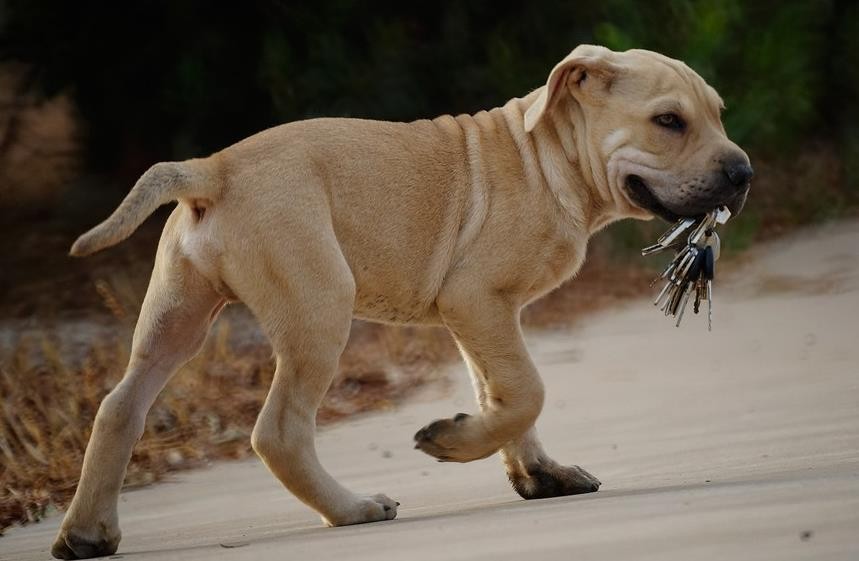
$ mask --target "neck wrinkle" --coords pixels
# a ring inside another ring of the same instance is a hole
[[[552,148],[550,143],[539,140],[540,135],[524,132],[524,113],[542,90],[538,89],[523,98],[512,98],[502,109],[506,125],[522,161],[525,180],[530,183],[529,187],[539,191],[548,191],[559,210],[576,229],[587,229],[587,201],[583,201],[582,193],[570,188],[575,182],[575,178],[571,177],[577,170],[575,163],[570,163],[568,156],[563,149]],[[543,123],[538,123],[542,133],[558,137],[557,131],[547,129]],[[547,165],[546,159],[564,160],[564,166]]]
[[[545,114],[530,135],[524,131],[524,113],[540,92],[539,88],[524,98],[514,98],[504,106],[505,120],[519,152],[524,166],[538,172],[533,174],[525,173],[526,178],[535,177],[541,178],[542,188],[548,190],[564,215],[578,228],[584,229],[590,235],[616,219],[616,212],[612,212],[612,196],[599,187],[592,160],[589,153],[585,127],[576,125],[582,122],[581,113],[571,100],[561,100],[562,105]],[[602,181],[606,179],[603,172]]]

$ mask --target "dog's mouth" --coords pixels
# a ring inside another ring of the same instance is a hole
[[[630,201],[634,204],[669,222],[675,222],[681,218],[700,216],[717,207],[726,206],[734,216],[738,215],[744,205],[749,188],[748,184],[738,191],[734,191],[728,200],[707,197],[699,198],[687,202],[682,209],[671,210],[661,203],[644,180],[638,175],[630,175],[626,178],[625,185]]]
[[[651,191],[642,178],[636,175],[629,175],[626,179],[625,184],[630,200],[636,205],[669,222],[674,222],[680,219],[681,216],[671,211],[662,204]]]

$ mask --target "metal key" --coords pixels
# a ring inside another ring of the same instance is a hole
[[[688,245],[701,245],[708,232],[712,232],[716,222],[716,210],[704,216],[700,223],[690,234],[687,241]]]
[[[706,285],[702,275],[700,276],[696,283],[695,289],[696,291],[696,297],[694,303],[693,310],[695,314],[698,314],[700,310],[700,305],[702,301],[706,300]]]
[[[681,298],[686,287],[686,281],[688,272],[693,263],[700,252],[698,248],[694,246],[689,246],[684,249],[685,255],[672,274],[666,287],[667,289],[668,298],[662,308],[666,316],[670,314],[675,314]]]
[[[720,256],[720,247],[721,245],[719,236],[715,231],[711,230],[705,234],[704,243],[704,247],[708,247],[712,248],[714,262],[718,260]],[[707,281],[702,274],[696,284],[696,298],[694,308],[695,314],[699,313],[700,305],[701,301],[707,300]]]
[[[679,277],[675,284],[674,295],[670,309],[670,312],[673,316],[678,317],[677,325],[678,327],[683,315],[692,291],[697,280],[700,276],[700,271],[703,255],[702,251],[696,246],[690,246],[689,254],[694,256],[679,274]]]
[[[680,237],[682,233],[689,229],[695,222],[695,218],[683,218],[678,221],[666,232],[657,240],[656,244],[647,247],[641,250],[642,257],[663,251],[675,243]]]
[[[708,331],[712,331],[712,306],[713,292],[712,283],[715,271],[715,259],[713,247],[709,246],[704,248],[703,255],[704,256],[701,271],[701,277],[706,284],[706,299],[708,303]]]
[[[674,260],[666,269],[654,282],[667,277],[668,281],[659,294],[653,304],[658,306],[665,296],[671,294],[672,289],[676,284],[678,280],[680,271],[684,269],[688,261],[694,258],[694,255],[690,255],[690,247],[684,247],[677,255]]]
[[[654,278],[650,283],[650,287],[652,287],[658,282],[668,277],[673,272],[680,262],[685,256],[688,250],[688,247],[684,247],[683,249],[678,251],[674,258],[666,267],[661,274]]]
[[[679,327],[686,309],[691,293],[693,289],[693,283],[687,283],[684,291],[682,295],[682,300],[678,303],[678,307],[675,310],[674,314],[677,318],[675,325],[675,327]],[[679,316],[677,311],[679,308]]]
[[[720,255],[720,239],[714,228],[719,224],[724,224],[732,215],[726,207],[720,207],[696,218],[685,218],[678,221],[653,245],[642,249],[642,255],[650,255],[679,245],[682,234],[686,234],[686,243],[677,249],[674,258],[651,283],[651,287],[661,281],[665,283],[654,301],[654,305],[667,316],[672,314],[676,319],[675,325],[679,327],[694,291],[693,307],[695,314],[699,313],[702,301],[708,300],[708,329],[712,331],[712,309],[713,281],[716,261]]]
[[[727,207],[723,206],[716,209],[714,217],[716,222],[719,224],[725,224],[732,214],[730,210]]]
[[[697,289],[698,282],[701,276],[702,268],[706,255],[706,251],[698,251],[684,279],[685,287],[682,301],[679,305],[679,314],[676,322],[675,327],[679,327],[681,322],[692,291]]]
[[[721,243],[720,239],[718,235],[715,231],[711,231],[705,238],[704,243],[705,246],[709,246],[713,248],[714,257],[714,261],[718,261],[720,255]]]

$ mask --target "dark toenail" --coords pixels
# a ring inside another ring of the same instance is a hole
[[[401,503],[397,501],[396,504],[396,506],[400,506]]]
[[[384,511],[388,512],[391,508],[390,506],[384,505]]]
[[[459,413],[454,417],[453,421],[458,422],[469,417],[470,417],[470,415],[465,413]]]

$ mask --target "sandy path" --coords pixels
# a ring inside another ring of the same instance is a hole
[[[207,470],[175,475],[170,482],[121,495],[120,515],[125,537],[119,551],[123,558],[139,560],[280,559],[288,560],[573,559],[581,560],[638,559],[668,560],[737,559],[858,559],[859,553],[859,221],[827,227],[805,237],[779,241],[719,286],[714,332],[708,335],[702,317],[689,316],[680,331],[644,301],[596,317],[575,331],[532,337],[531,346],[548,386],[547,406],[538,425],[548,450],[560,461],[581,464],[604,481],[601,492],[584,496],[524,502],[513,493],[496,458],[465,465],[440,464],[412,449],[412,433],[430,419],[473,409],[468,382],[460,366],[453,375],[460,381],[452,397],[426,396],[395,411],[371,416],[323,432],[319,444],[321,458],[338,479],[357,491],[386,493],[403,502],[397,521],[334,529],[323,528],[313,513],[284,491],[258,461],[222,464]],[[44,560],[60,519],[53,517],[38,524],[11,530],[0,542],[0,559]]]

